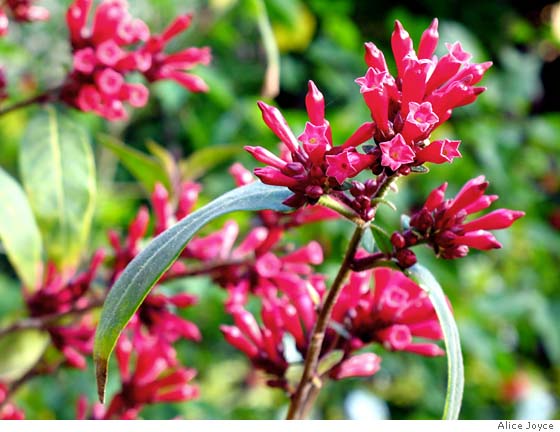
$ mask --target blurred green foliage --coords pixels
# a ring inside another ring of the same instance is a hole
[[[429,174],[411,176],[399,184],[400,193],[392,196],[400,212],[421,204],[430,190],[447,180],[452,195],[466,180],[483,173],[491,183],[489,192],[500,195],[499,206],[524,210],[528,215],[498,237],[505,249],[483,254],[473,252],[465,259],[451,262],[436,259],[428,249],[419,251],[419,260],[434,273],[452,301],[462,338],[466,372],[465,398],[461,418],[471,419],[560,417],[560,81],[560,4],[472,0],[467,3],[427,0],[394,3],[335,0],[265,0],[281,55],[281,92],[276,100],[295,132],[301,131],[306,119],[303,109],[307,80],[312,78],[325,95],[335,141],[343,140],[369,117],[353,79],[364,74],[362,43],[371,40],[384,50],[390,62],[389,40],[394,19],[398,18],[416,41],[435,15],[440,19],[440,44],[460,40],[477,62],[491,59],[495,64],[482,83],[489,88],[473,106],[456,110],[453,118],[437,135],[462,140],[462,158],[449,165],[433,166]],[[242,150],[242,145],[276,146],[275,138],[265,126],[256,107],[267,63],[251,0],[165,1],[138,0],[130,3],[133,13],[147,20],[154,31],[160,31],[178,12],[195,11],[194,27],[173,45],[211,46],[214,58],[211,67],[196,70],[211,86],[208,94],[190,94],[170,82],[152,85],[150,106],[134,112],[128,123],[106,124],[93,116],[73,112],[74,119],[88,128],[95,144],[98,192],[91,247],[106,243],[105,233],[108,228],[125,228],[147,194],[109,148],[97,138],[106,133],[148,155],[147,143],[154,140],[178,159],[215,148],[219,164],[206,163],[203,203],[234,186],[226,168],[236,159],[251,167],[255,164]],[[263,377],[253,371],[242,355],[224,342],[217,326],[229,320],[221,306],[226,295],[204,279],[189,279],[165,288],[198,293],[201,303],[184,314],[202,329],[203,343],[180,345],[180,357],[187,365],[198,369],[202,398],[185,404],[149,407],[142,416],[159,419],[179,416],[190,419],[281,418],[287,403],[281,392],[265,388]],[[352,415],[409,419],[438,417],[442,410],[446,378],[445,359],[427,359],[405,354],[379,352],[383,355],[382,370],[371,379],[328,383],[313,414],[319,418],[342,418]],[[0,59],[7,69],[12,103],[59,83],[70,65],[63,15],[68,1],[44,0],[52,15],[50,22],[12,27],[10,35],[0,41]],[[71,371],[32,380],[17,393],[17,403],[33,418],[73,418],[77,395],[84,394],[94,401],[95,383],[91,367],[88,372]],[[322,270],[332,275],[351,229],[346,223],[324,222],[293,233],[290,237],[296,244],[317,238],[324,246],[327,258]],[[19,142],[33,110],[23,110],[0,118],[0,165],[15,175]],[[1,318],[16,315],[22,306],[14,276],[3,257],[0,267],[8,276],[0,277]],[[389,233],[398,226],[398,215],[385,207],[378,216]],[[365,412],[347,404],[358,389],[366,392]]]

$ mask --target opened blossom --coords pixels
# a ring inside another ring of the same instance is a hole
[[[459,141],[445,140],[430,142],[430,134],[451,116],[453,109],[472,103],[486,88],[476,86],[492,63],[488,62],[479,64],[471,62],[472,55],[464,51],[460,43],[446,44],[448,53],[438,59],[434,54],[438,41],[438,22],[436,18],[422,36],[416,52],[410,37],[399,21],[396,21],[391,43],[397,69],[397,73],[394,77],[390,72],[383,53],[371,41],[365,44],[365,60],[368,66],[366,74],[356,80],[374,122],[372,135],[382,154],[381,166],[395,172],[403,166],[415,166],[426,162],[437,163],[450,162],[456,157],[461,157],[458,149]]]

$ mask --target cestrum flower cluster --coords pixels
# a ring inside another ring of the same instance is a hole
[[[50,15],[48,10],[44,7],[35,5],[33,0],[7,0],[0,4],[0,37],[5,35],[8,31],[9,23],[8,15],[17,22],[22,22],[43,21],[48,20]]]
[[[321,353],[321,358],[327,358],[334,350],[342,353],[340,360],[323,373],[333,379],[373,375],[380,369],[381,357],[371,352],[357,352],[372,343],[379,343],[386,349],[392,351],[405,351],[426,356],[439,356],[445,353],[434,341],[443,339],[443,334],[433,307],[425,292],[414,282],[401,273],[387,268],[379,268],[353,273],[344,287],[334,308]],[[310,336],[318,316],[317,307],[325,296],[324,276],[317,275],[305,286],[294,284],[288,278],[276,293],[262,294],[261,326],[251,313],[241,307],[231,310],[234,325],[222,325],[221,329],[227,341],[247,356],[255,367],[270,374],[269,385],[290,390],[286,374],[289,364],[286,354],[286,334],[294,340],[296,348],[304,358],[311,342]]]
[[[484,195],[489,184],[482,175],[467,182],[453,199],[445,199],[444,194],[447,188],[447,182],[431,192],[422,208],[412,215],[410,221],[410,228],[401,233],[396,232],[392,236],[391,241],[396,249],[402,250],[420,243],[427,243],[439,257],[449,259],[465,257],[471,248],[486,250],[498,248],[502,246],[488,230],[504,229],[509,227],[518,219],[524,216],[525,212],[506,209],[498,209],[491,212],[474,220],[466,221],[467,216],[483,210],[490,206],[498,197],[497,195]]]
[[[91,27],[86,26],[93,0],[75,0],[67,11],[67,20],[73,57],[73,67],[61,90],[61,99],[70,105],[87,112],[93,112],[110,120],[124,119],[127,115],[123,103],[127,103],[134,107],[142,107],[147,103],[149,96],[148,88],[140,83],[129,82],[125,79],[132,73],[140,73],[150,82],[169,79],[175,81],[190,91],[197,92],[206,91],[207,87],[202,79],[186,71],[199,64],[207,65],[211,58],[209,48],[188,48],[174,54],[166,54],[164,51],[169,41],[189,28],[191,21],[191,15],[178,16],[160,35],[151,35],[147,23],[130,15],[126,0],[103,0],[95,9]]]
[[[279,110],[262,102],[258,103],[266,124],[282,142],[284,150],[280,158],[262,147],[245,147],[253,156],[268,167],[255,169],[255,173],[264,183],[289,187],[295,194],[284,203],[294,207],[316,202],[324,194],[337,195],[337,191],[345,189],[345,182],[368,168],[375,174],[404,175],[426,162],[437,163],[450,162],[460,155],[458,148],[460,142],[446,139],[431,142],[429,138],[433,130],[449,118],[454,108],[472,103],[485,87],[475,87],[492,63],[470,63],[471,55],[463,50],[459,42],[447,45],[448,53],[438,59],[434,54],[438,42],[437,19],[422,35],[417,53],[413,48],[412,39],[397,20],[391,42],[397,69],[396,77],[389,72],[383,53],[371,42],[365,44],[365,59],[368,69],[364,76],[356,79],[373,121],[364,123],[341,145],[333,144],[331,127],[324,114],[324,98],[313,82],[309,82],[309,90],[306,97],[306,106],[309,119],[303,132],[296,138]],[[374,218],[366,206],[346,203],[365,219]],[[377,185],[371,184],[369,190],[355,190],[354,196],[372,197]],[[359,150],[358,146],[370,140],[375,145],[368,145]],[[338,194],[339,199],[347,200]]]

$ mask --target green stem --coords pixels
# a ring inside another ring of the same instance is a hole
[[[318,204],[328,208],[335,211],[346,218],[358,225],[364,224],[364,221],[351,209],[340,202],[333,198],[329,195],[324,195],[319,198]]]

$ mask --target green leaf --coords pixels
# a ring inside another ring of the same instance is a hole
[[[162,163],[156,158],[150,156],[127,145],[115,138],[105,135],[101,135],[97,138],[101,144],[113,152],[119,159],[123,165],[142,185],[148,194],[152,193],[156,183],[161,182],[168,191],[172,191],[171,182],[166,170]]]
[[[374,253],[376,244],[375,239],[373,235],[372,230],[365,230],[361,242],[361,246],[369,253]]]
[[[20,167],[23,183],[42,235],[48,258],[55,262],[61,268],[71,268],[77,266],[81,254],[88,239],[93,214],[96,189],[94,160],[87,136],[74,122],[59,114],[53,108],[42,110],[30,121],[24,134],[20,151]]]
[[[0,236],[5,252],[19,277],[26,287],[32,290],[37,288],[40,282],[42,263],[41,257],[42,251],[41,236],[25,193],[16,181],[0,168],[0,203]]]
[[[458,419],[461,407],[464,385],[464,368],[458,329],[454,318],[444,293],[440,285],[428,269],[419,264],[416,264],[408,270],[409,274],[427,293],[434,307],[444,335],[448,367],[448,374],[447,391],[444,412],[442,418],[448,420],[454,420]]]
[[[179,185],[181,180],[181,176],[178,164],[172,154],[165,148],[152,140],[147,140],[146,146],[149,151],[156,159],[159,163],[164,169],[170,182],[174,186]],[[171,189],[169,192],[174,193],[175,191]]]
[[[198,178],[206,172],[219,165],[229,160],[239,153],[239,146],[235,145],[226,145],[222,146],[217,146],[207,147],[199,150],[180,162],[180,168],[183,179],[194,179]]]
[[[386,231],[380,227],[372,223],[371,228],[371,232],[375,241],[375,245],[379,248],[380,251],[386,254],[391,254],[393,250],[393,246],[390,239],[390,235]]]
[[[50,339],[48,333],[39,331],[35,329],[28,329],[7,334],[0,339],[0,351],[2,354],[0,357],[0,381],[7,382],[12,382],[17,380],[34,367],[43,354],[49,343]]]
[[[329,353],[320,359],[317,368],[317,374],[320,376],[328,372],[335,366],[340,363],[344,356],[344,352],[341,350],[334,350]]]
[[[105,302],[95,336],[94,357],[99,397],[103,401],[109,357],[121,332],[156,282],[178,257],[189,241],[205,224],[222,215],[239,210],[248,210],[252,211],[268,209],[280,211],[290,210],[282,202],[291,195],[290,191],[283,187],[268,186],[257,181],[226,193],[190,215],[152,240],[144,250],[132,260],[113,286]]]

